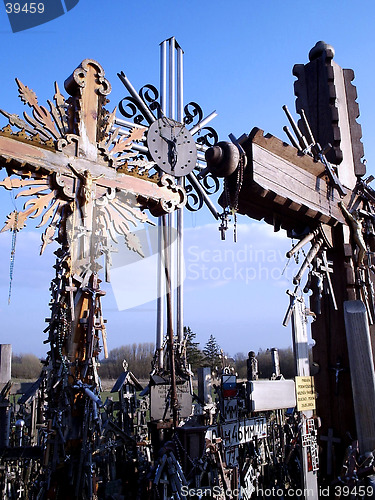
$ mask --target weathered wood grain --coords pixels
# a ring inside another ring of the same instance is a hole
[[[345,223],[344,218],[338,205],[340,198],[336,190],[331,190],[324,176],[324,165],[313,160],[310,156],[300,155],[296,149],[287,145],[273,136],[264,136],[263,131],[255,129],[250,135],[251,147],[247,143],[247,150],[251,152],[252,163],[247,167],[242,188],[239,194],[239,212],[255,218],[260,218],[264,217],[267,222],[275,211],[280,215],[283,227],[288,228],[297,222],[302,222],[308,225],[316,225],[320,223],[335,225],[339,222]]]
[[[344,302],[344,314],[348,348],[351,373],[351,379],[355,409],[357,435],[359,443],[359,449],[362,454],[375,449],[375,375],[367,314],[366,308],[362,301],[356,300]]]

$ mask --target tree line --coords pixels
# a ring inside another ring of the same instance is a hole
[[[216,372],[223,366],[228,366],[233,367],[239,378],[242,379],[247,379],[247,364],[248,354],[241,352],[236,353],[233,357],[225,354],[213,335],[210,336],[202,351],[196,341],[196,335],[189,327],[185,327],[185,332],[187,347],[187,362],[190,363],[194,372],[201,366],[210,366],[212,371]],[[279,350],[280,371],[284,378],[294,378],[296,374],[293,349],[290,347]],[[258,363],[259,378],[270,379],[273,374],[273,368],[271,352],[269,349],[265,350],[260,348],[256,356]]]
[[[247,379],[247,365],[248,353],[237,352],[233,357],[225,354],[212,334],[202,349],[196,339],[196,335],[189,326],[184,328],[186,347],[186,358],[195,375],[199,367],[210,366],[212,371],[216,373],[224,366],[231,366],[241,379]],[[107,359],[101,359],[99,372],[101,379],[117,379],[127,366],[138,379],[147,379],[150,373],[155,350],[154,344],[150,342],[129,344],[110,350]],[[13,354],[12,361],[12,378],[25,379],[34,379],[38,378],[42,369],[42,363],[34,354]],[[286,378],[293,378],[295,374],[294,359],[292,348],[279,349],[279,354],[281,374]],[[259,378],[270,379],[273,371],[271,352],[267,350],[259,349],[256,355],[258,362]],[[127,365],[124,367],[124,359]]]

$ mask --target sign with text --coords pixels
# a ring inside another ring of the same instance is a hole
[[[314,382],[313,377],[309,376],[296,376],[295,379],[296,390],[297,408],[298,411],[313,410],[316,408]]]
[[[170,384],[163,384],[159,385],[151,386],[150,390],[151,396],[151,402],[150,406],[151,420],[157,420],[172,419],[172,410],[170,404],[171,393],[170,392]],[[182,384],[177,384],[177,396],[179,408],[179,418],[186,418],[190,416],[192,412],[192,396],[190,390],[190,386],[189,382],[185,382]]]
[[[223,402],[223,408],[222,415],[225,422],[233,421],[238,419],[238,403],[237,399],[224,399]]]
[[[254,418],[239,420],[235,422],[227,423],[220,426],[209,427],[205,434],[205,438],[210,440],[211,442],[219,437],[224,440],[225,448],[228,448],[249,442],[256,438],[261,439],[267,437],[267,426],[265,417],[260,417],[258,418]]]

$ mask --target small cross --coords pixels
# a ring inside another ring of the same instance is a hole
[[[333,306],[335,310],[339,310],[338,309],[334,292],[331,280],[330,275],[333,271],[332,266],[331,268],[332,262],[328,261],[326,255],[326,251],[322,251],[322,256],[323,266],[321,263],[319,267],[321,269],[320,270],[324,271],[326,279],[327,279],[328,287],[332,301]]]
[[[17,490],[17,498],[21,498],[23,497],[22,493],[26,491],[25,490],[22,486],[21,484]]]
[[[224,241],[225,239],[225,232],[226,232],[228,228],[228,223],[227,214],[225,211],[220,217],[222,221],[219,227],[219,230],[221,234],[221,240]]]
[[[328,432],[328,436],[322,436],[319,438],[323,441],[327,441],[327,474],[328,476],[332,475],[332,458],[333,444],[336,443],[340,443],[342,439],[333,437],[333,429],[329,427]]]
[[[284,318],[283,322],[283,326],[287,326],[290,320],[296,301],[298,300],[302,301],[302,299],[298,297],[298,295],[299,285],[297,285],[292,293],[289,289],[285,292],[290,296],[290,303]]]
[[[338,395],[338,390],[339,378],[340,372],[347,371],[347,369],[343,368],[341,364],[341,360],[339,358],[334,367],[330,367],[330,369],[335,371],[335,395]]]
[[[68,281],[69,285],[65,287],[65,289],[68,293],[69,292],[70,307],[71,313],[71,320],[74,321],[75,319],[74,300],[74,294],[73,292],[77,291],[77,287],[73,285],[72,279],[71,275],[68,279]]]

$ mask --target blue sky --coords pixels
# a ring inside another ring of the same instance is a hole
[[[46,24],[23,32],[12,33],[4,8],[0,7],[0,33],[2,73],[0,84],[0,108],[22,115],[24,108],[17,96],[16,77],[35,91],[41,104],[53,97],[55,79],[63,89],[63,82],[85,57],[95,59],[103,66],[112,85],[110,109],[127,93],[115,74],[123,70],[137,90],[147,82],[159,86],[159,42],[174,35],[184,51],[185,102],[196,100],[207,114],[216,109],[218,117],[211,123],[223,141],[231,132],[238,136],[256,126],[283,139],[282,127],[287,123],[281,108],[284,103],[294,111],[294,102],[292,69],[294,64],[308,62],[308,52],[320,39],[333,45],[336,51],[335,61],[343,67],[354,69],[368,172],[374,174],[375,145],[373,140],[375,108],[373,92],[375,39],[373,33],[374,5],[372,1],[271,1],[233,0],[229,3],[219,0],[108,1],[80,0],[77,6],[65,15]],[[227,241],[221,243],[216,224],[208,212],[204,210],[194,214],[186,212],[186,268],[185,323],[192,327],[203,346],[212,333],[224,349],[231,354],[275,346],[284,347],[291,344],[290,329],[281,325],[289,301],[284,291],[291,286],[292,269],[280,275],[287,261],[282,257],[292,243],[282,234],[273,234],[271,227],[239,217],[239,241],[235,247],[228,232]],[[47,348],[43,343],[44,318],[48,316],[49,282],[53,275],[54,258],[51,248],[39,258],[40,232],[29,223],[27,229],[18,234],[12,300],[7,306],[9,277],[10,234],[0,234],[0,314],[2,326],[0,342],[13,344],[14,351],[44,354]],[[114,291],[109,287],[102,304],[107,320],[109,349],[128,343],[155,340],[155,302],[119,311]],[[0,219],[20,205],[7,190],[0,191]],[[0,126],[7,124],[5,118],[0,118]]]

